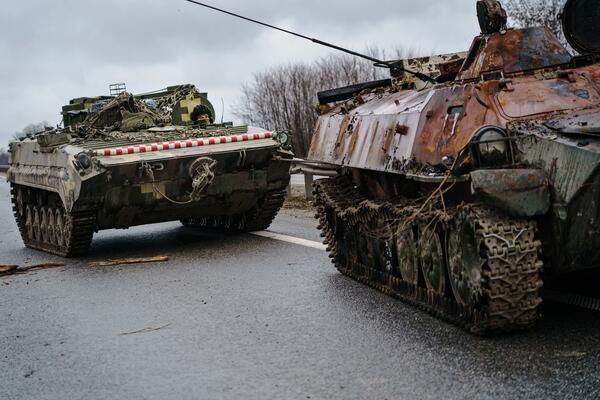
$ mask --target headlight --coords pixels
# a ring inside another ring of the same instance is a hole
[[[509,162],[510,154],[510,144],[505,130],[498,127],[489,125],[490,126],[483,126],[476,131],[473,138],[471,148],[472,155],[476,163],[485,166],[489,166]]]
[[[77,154],[76,158],[79,164],[83,169],[87,169],[91,167],[92,163],[91,159],[88,154],[87,154],[83,152],[78,154]]]
[[[288,144],[289,136],[286,132],[280,132],[276,134],[276,139],[280,144],[284,145]]]
[[[506,154],[508,149],[508,144],[506,140],[506,134],[504,130],[494,126],[486,126],[481,128],[476,132],[475,137],[476,142],[479,142],[478,149],[481,156],[485,157],[495,153]]]

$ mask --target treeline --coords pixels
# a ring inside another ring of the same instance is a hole
[[[289,129],[293,135],[294,150],[297,157],[307,157],[312,133],[318,116],[316,109],[318,92],[325,90],[389,77],[389,73],[386,69],[376,68],[368,61],[343,54],[333,54],[309,63],[292,63],[272,68],[264,72],[255,74],[252,81],[243,86],[241,100],[235,108],[234,113],[237,117],[249,124],[272,130]],[[409,57],[414,52],[400,49],[388,53],[376,47],[370,47],[366,52],[371,56],[381,59],[397,59]]]
[[[3,148],[0,148],[0,166],[9,164],[9,155],[7,151]]]
[[[31,123],[24,127],[21,131],[14,133],[12,140],[18,140],[23,137],[32,134],[43,132],[46,128],[52,125],[47,121],[45,120],[38,123]]]
[[[508,0],[503,2],[510,19],[511,25],[523,28],[537,26],[546,26],[557,36],[562,43],[570,49],[567,43],[564,35],[559,17],[567,0]]]

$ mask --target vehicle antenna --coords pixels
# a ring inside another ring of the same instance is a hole
[[[260,21],[250,18],[204,3],[194,0],[184,0],[184,1],[222,13],[257,24],[276,30],[310,41],[316,44],[331,48],[358,57],[371,61],[377,67],[387,68],[391,70],[401,71],[413,75],[424,82],[437,83],[435,79],[425,74],[403,68],[393,63],[385,61],[363,54],[326,42],[313,38]]]
[[[223,97],[221,97],[222,109],[221,125],[222,123],[223,125],[224,121],[225,105]]]

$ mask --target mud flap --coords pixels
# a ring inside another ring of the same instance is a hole
[[[543,171],[536,169],[503,169],[499,170],[480,170],[470,173],[472,191],[474,195],[485,203],[501,210],[515,217],[529,217],[545,215],[550,210],[550,194],[548,184]]]

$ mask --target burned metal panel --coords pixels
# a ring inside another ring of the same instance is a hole
[[[521,122],[517,121],[510,125],[515,126],[521,126],[520,132],[535,134],[548,137],[560,134],[568,138],[570,134],[574,138],[584,136],[592,139],[597,138],[600,133],[600,110],[596,109],[589,110],[579,110],[576,112],[562,113],[558,113],[544,118],[539,121],[531,120]],[[586,146],[593,145],[595,141],[584,141],[580,142]]]
[[[381,94],[367,99],[365,103],[348,113],[343,113],[341,106],[320,118],[313,137],[309,158],[339,165],[393,172],[408,172],[407,164],[422,165],[436,165],[441,163],[444,157],[455,158],[470,142],[475,131],[482,126],[487,125],[505,126],[507,121],[498,111],[494,96],[500,89],[497,81],[477,84],[449,85],[441,85],[421,91],[405,91]]]
[[[412,146],[419,120],[418,114],[390,114],[383,116],[362,116],[359,128],[350,135],[350,140],[346,147],[344,165],[351,166],[363,166],[368,169],[381,170],[391,170],[395,160],[399,160],[401,164],[405,160],[410,159]]]
[[[501,210],[512,216],[519,217],[543,216],[550,210],[550,194],[548,184],[543,171],[538,169],[502,169],[500,170],[481,170],[470,172],[472,191],[475,196],[492,206]]]
[[[345,105],[340,105],[320,118],[316,128],[310,155],[311,159],[346,166],[392,172],[407,172],[406,164],[421,165],[439,165],[444,160],[455,158],[471,141],[474,133],[482,126],[493,125],[504,129],[512,120],[556,114],[560,112],[592,109],[600,104],[600,93],[596,82],[600,82],[600,68],[593,66],[580,70],[556,71],[532,75],[516,76],[508,80],[492,80],[475,83],[459,83],[440,85],[420,91],[387,92],[362,96],[362,104],[348,112]],[[387,154],[382,154],[381,149],[386,149]]]
[[[572,57],[553,34],[547,28],[537,27],[519,30],[510,30],[481,36],[476,38],[461,72],[458,77],[459,80],[473,79],[480,78],[483,74],[496,71],[506,74],[560,65],[569,63]]]
[[[499,107],[507,117],[516,119],[541,114],[597,106],[600,102],[600,94],[588,80],[574,74],[570,75],[566,74],[564,78],[544,79],[539,79],[533,76],[523,77],[512,80],[507,89],[499,92],[496,97]]]
[[[596,64],[584,67],[572,71],[572,73],[576,73],[588,82],[596,91],[596,92],[600,92],[600,65]]]
[[[554,273],[563,273],[583,269],[600,267],[600,234],[598,221],[600,220],[600,134],[592,133],[598,125],[598,109],[592,109],[585,112],[556,114],[542,119],[510,123],[509,127],[518,137],[518,146],[525,163],[543,169],[548,180],[552,204],[549,216],[540,220],[541,226],[540,231],[549,268]]]
[[[564,244],[562,254],[564,260],[561,266],[561,272],[590,269],[600,267],[600,165],[598,165],[591,178],[586,181],[583,188],[571,202],[568,208],[568,217],[561,230],[564,234]]]
[[[495,110],[491,96],[497,89],[490,82],[477,85],[472,84],[445,86],[434,90],[434,94],[423,113],[422,118],[422,128],[417,137],[413,155],[418,162],[436,165],[440,163],[444,157],[455,157],[471,140],[475,131],[480,127],[486,125],[503,126],[505,122],[500,118]]]
[[[384,171],[401,171],[404,164],[411,159],[414,140],[418,133],[421,113],[433,93],[429,90],[420,91],[389,92],[370,95],[363,105],[357,107],[349,113],[344,113],[341,106],[329,113],[320,117],[312,141],[309,159],[340,165]]]
[[[401,67],[404,69],[418,72],[424,74],[440,81],[447,81],[449,76],[453,79],[458,72],[466,56],[467,52],[461,52],[457,53],[452,53],[423,57],[392,61],[392,63]],[[401,70],[393,69],[391,73],[397,84],[409,86],[414,85],[416,89],[421,89],[426,86],[427,82],[423,82],[411,74],[408,74]]]
[[[590,179],[593,173],[600,164],[600,139],[588,138],[586,146],[582,146],[583,142],[578,138],[551,136],[546,138],[533,135],[528,135],[519,139],[519,147],[523,154],[523,160],[529,164],[544,168],[553,190],[553,199],[554,203],[566,205],[570,203],[580,190],[584,190],[586,181]]]

